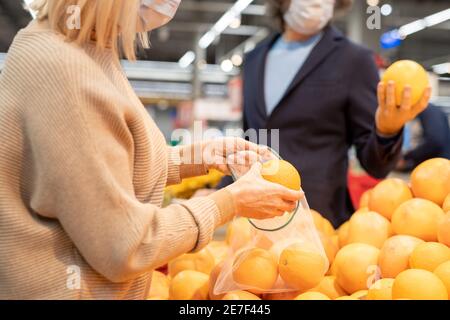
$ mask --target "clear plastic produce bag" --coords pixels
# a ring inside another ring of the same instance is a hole
[[[282,216],[264,220],[257,220],[238,217],[232,222],[234,229],[227,236],[227,241],[231,248],[229,256],[224,262],[214,287],[214,294],[218,295],[237,290],[246,290],[256,294],[269,293],[282,293],[294,291],[304,292],[316,286],[327,272],[329,265],[327,257],[314,223],[307,201],[305,197],[299,202],[295,212],[286,213]],[[248,171],[249,166],[235,164],[229,166],[235,180]],[[272,159],[262,159],[259,156],[258,161],[264,162]],[[273,159],[280,158],[274,152]]]

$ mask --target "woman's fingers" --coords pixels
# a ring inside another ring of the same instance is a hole
[[[414,106],[413,107],[413,111],[415,115],[419,114],[423,111],[428,107],[431,96],[431,87],[427,87],[424,92],[419,102]]]
[[[411,86],[408,85],[404,87],[403,95],[402,98],[401,109],[405,111],[410,111],[412,107],[412,90]]]

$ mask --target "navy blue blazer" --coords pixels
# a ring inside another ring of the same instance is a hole
[[[268,129],[268,133],[274,129],[280,129],[280,155],[295,166],[301,172],[304,190],[311,208],[318,210],[336,226],[347,220],[353,211],[347,187],[348,151],[353,144],[356,148],[357,156],[365,170],[374,177],[383,178],[393,169],[400,155],[402,142],[402,133],[391,139],[383,139],[376,134],[375,123],[375,114],[378,103],[376,93],[379,75],[372,52],[348,40],[342,33],[332,26],[328,26],[324,31],[323,37],[314,49],[293,81],[282,99],[271,114],[267,116],[264,95],[265,62],[268,52],[279,35],[270,36],[246,56],[243,68],[244,92],[244,129]]]

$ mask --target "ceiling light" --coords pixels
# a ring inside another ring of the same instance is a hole
[[[393,9],[391,5],[389,4],[384,4],[383,6],[382,4],[381,10],[381,14],[385,16],[388,16],[392,13]]]
[[[178,63],[181,68],[186,68],[195,61],[196,56],[194,52],[192,51],[188,51],[179,61]]]
[[[222,61],[221,65],[221,69],[225,72],[227,73],[232,71],[234,67],[232,61],[228,59],[227,59],[223,61]]]
[[[231,60],[233,64],[234,65],[238,67],[242,65],[243,61],[242,55],[238,54],[234,54],[231,58]]]

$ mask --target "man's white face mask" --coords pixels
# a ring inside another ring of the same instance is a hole
[[[140,0],[141,4],[139,10],[138,28],[138,32],[145,32],[153,30],[158,28],[168,23],[174,16],[180,4],[181,0]]]
[[[334,11],[335,0],[292,0],[288,10],[285,14],[284,19],[287,25],[297,32],[306,35],[312,35],[317,33],[332,19]]]

